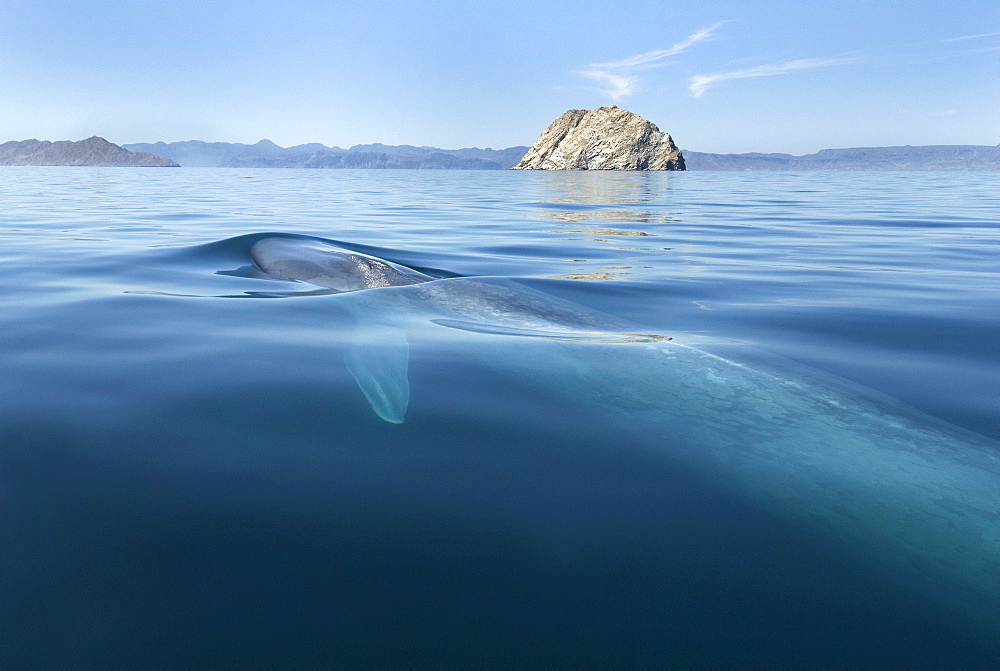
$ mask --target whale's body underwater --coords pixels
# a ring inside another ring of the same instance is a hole
[[[346,364],[377,415],[390,422],[403,422],[410,393],[407,369],[411,334],[436,329],[434,338],[455,338],[479,353],[484,360],[527,379],[547,391],[573,396],[591,412],[610,414],[637,425],[670,460],[692,469],[788,519],[850,546],[859,555],[890,570],[901,583],[962,615],[1000,651],[1000,448],[994,442],[819,374],[797,377],[737,361],[678,339],[640,333],[611,317],[502,278],[436,278],[398,264],[304,237],[269,237],[258,240],[250,250],[253,261],[266,278],[307,282],[323,289],[314,293],[343,293],[337,302],[359,320],[355,343],[345,353]]]
[[[407,327],[421,320],[460,331],[573,340],[598,340],[604,342],[626,342],[670,340],[664,337],[626,332],[627,325],[617,323],[610,317],[501,278],[459,278],[439,279],[388,261],[307,238],[265,238],[252,245],[251,256],[257,267],[268,277],[310,283],[334,293],[357,292],[343,305],[358,318],[359,327],[354,346],[346,353],[346,364],[378,416],[394,424],[403,422],[409,399]]]

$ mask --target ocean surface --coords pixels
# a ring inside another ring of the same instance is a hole
[[[855,172],[659,173],[5,168],[0,177],[0,668],[444,668],[998,668],[1000,655],[1000,172]],[[442,279],[422,286],[468,287],[476,276],[520,299],[654,338],[620,342],[498,329],[488,295],[457,320],[400,287],[341,294],[260,273],[249,250],[267,237],[319,240],[383,258]],[[377,368],[400,350],[410,398],[403,423],[382,420],[361,390],[364,377],[401,376]]]

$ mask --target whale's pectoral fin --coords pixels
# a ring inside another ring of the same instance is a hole
[[[408,366],[409,346],[403,330],[389,327],[374,327],[359,330],[356,342],[345,353],[345,363],[376,414],[385,421],[393,423],[403,423],[409,399]]]

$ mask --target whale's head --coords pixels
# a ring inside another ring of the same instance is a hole
[[[407,267],[361,253],[345,249],[317,240],[273,237],[259,240],[250,250],[251,257],[260,270],[274,278],[305,282],[328,288],[338,292],[349,292],[382,287],[418,284],[436,279]]]

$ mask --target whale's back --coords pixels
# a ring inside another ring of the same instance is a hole
[[[260,240],[254,244],[250,251],[253,261],[264,273],[280,279],[306,282],[341,292],[348,292],[382,287],[410,285],[430,281],[434,278],[407,267],[361,253],[337,247],[317,240],[273,237]]]

